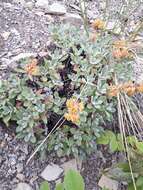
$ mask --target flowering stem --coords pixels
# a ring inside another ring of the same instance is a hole
[[[80,0],[79,3],[80,1],[80,5],[81,15],[83,19],[84,24],[84,28],[88,37],[89,37],[88,26],[88,21],[86,9],[85,2],[85,0]]]

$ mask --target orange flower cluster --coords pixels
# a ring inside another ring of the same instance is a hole
[[[129,57],[129,53],[126,42],[127,41],[121,40],[114,42],[113,46],[113,50],[112,54],[114,58],[120,59],[121,58]]]
[[[113,96],[117,96],[119,94],[117,93],[123,92],[127,94],[129,96],[131,96],[135,94],[136,93],[143,93],[143,83],[139,84],[134,84],[134,83],[130,81],[128,82],[123,84],[115,85],[110,86],[108,93],[108,96],[113,97]]]
[[[38,75],[39,71],[39,67],[37,65],[37,59],[32,59],[30,63],[25,66],[25,70],[28,75],[33,76],[31,75],[35,76],[33,75]]]
[[[100,19],[95,19],[97,20],[93,21],[92,25],[93,29],[97,30],[101,30],[104,29],[105,25],[105,22],[104,21]]]
[[[84,107],[82,102],[79,103],[77,100],[78,99],[72,98],[68,100],[67,99],[66,105],[68,109],[68,113],[65,113],[64,117],[69,121],[72,121],[74,123],[78,123],[80,118],[79,114],[83,111]]]

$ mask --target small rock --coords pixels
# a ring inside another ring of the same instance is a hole
[[[30,1],[26,3],[25,6],[27,8],[31,10],[32,10],[34,6],[33,2],[30,2]]]
[[[44,15],[44,12],[40,11],[36,11],[35,14],[41,17],[42,16]]]
[[[70,169],[78,170],[77,165],[76,159],[71,159],[73,160],[68,160],[70,161],[66,162],[60,166],[64,169],[64,172],[66,172]]]
[[[26,183],[19,183],[16,188],[15,190],[32,190],[32,188]]]
[[[5,140],[1,142],[0,145],[0,149],[5,148],[7,144]]]
[[[15,165],[17,161],[16,162],[16,157],[12,155],[9,159],[9,162],[11,166]]]
[[[71,13],[67,13],[62,19],[63,23],[66,23],[77,26],[81,26],[83,24],[82,17],[81,19],[80,15]]]
[[[50,165],[48,165],[41,174],[41,177],[46,180],[49,181],[53,181],[59,178],[60,174],[61,175],[63,171],[64,170],[57,165],[53,164]]]
[[[34,5],[37,7],[47,9],[49,8],[49,4],[48,0],[37,0],[36,4]]]
[[[19,173],[16,175],[16,179],[17,178],[21,181],[23,181],[25,177],[23,174]]]
[[[101,6],[101,10],[105,10],[107,5],[106,6],[106,1],[102,1],[100,5]]]
[[[5,134],[5,139],[9,138],[8,137],[8,134],[6,132]]]
[[[17,171],[19,173],[23,171],[23,165],[24,164],[20,163],[16,165]]]
[[[5,32],[1,34],[1,35],[5,41],[8,39],[11,33],[12,32]]]
[[[12,8],[12,4],[10,3],[4,3],[3,6],[5,8]]]
[[[107,23],[107,27],[105,27],[109,30],[112,30],[115,26],[116,23],[112,21],[111,21]]]
[[[52,3],[54,4],[50,5],[47,13],[57,15],[62,15],[66,14],[66,10],[65,6],[61,5],[63,4],[57,3]]]
[[[3,158],[2,160],[2,156],[0,156],[0,163],[1,165]]]
[[[11,34],[12,33],[17,36],[19,36],[21,34],[18,32],[19,31],[14,28],[12,28],[11,30]]]
[[[118,190],[118,182],[109,178],[108,177],[103,175],[99,181],[98,185],[102,188],[106,188],[112,190]]]
[[[26,2],[24,1],[26,0],[13,0],[14,3],[21,4],[23,6],[24,6]]]

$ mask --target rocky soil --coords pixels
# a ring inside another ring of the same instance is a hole
[[[58,159],[54,153],[46,156],[42,161],[39,156],[40,155],[35,156],[27,166],[26,164],[27,160],[30,156],[33,151],[32,147],[24,142],[16,139],[15,134],[8,130],[9,131],[5,130],[1,125],[0,130],[0,190],[20,190],[24,189],[25,185],[31,190],[39,190],[39,185],[44,179],[48,179],[51,183],[52,188],[55,182],[59,180],[63,175],[62,170],[66,170],[70,168],[77,169],[80,167],[85,180],[86,185],[86,189],[91,190],[98,190],[99,188],[98,184],[99,178],[103,169],[111,165],[117,161],[118,155],[110,155],[107,149],[103,149],[104,155],[99,152],[90,156],[86,161],[80,164],[74,160],[70,160],[70,161],[65,158]],[[58,167],[50,167],[50,174],[48,168],[42,175],[42,173],[46,168],[50,164],[56,164]]]
[[[1,0],[0,3],[0,72],[2,77],[8,66],[12,67],[20,58],[29,56],[31,54],[35,56],[38,54],[43,55],[47,52],[50,42],[50,38],[48,30],[49,25],[56,22],[68,22],[80,26],[82,25],[82,21],[80,18],[80,12],[79,5],[77,0],[72,0],[69,2],[68,0],[58,1],[59,5],[58,10],[54,7],[48,8],[53,4],[53,0],[42,0],[43,2],[39,0]],[[30,145],[26,144],[22,141],[17,140],[15,136],[10,130],[6,130],[0,125],[0,190],[20,190],[24,189],[29,190],[38,190],[39,184],[42,180],[41,174],[48,164],[54,163],[60,166],[66,162],[66,159],[57,159],[54,154],[48,155],[44,161],[40,160],[39,156],[34,157],[30,164],[26,166],[26,162],[33,150],[33,149]],[[91,155],[88,159],[82,166],[82,173],[85,179],[86,187],[87,190],[98,190],[99,188],[98,183],[100,174],[102,169],[110,165],[116,160],[117,156],[108,154],[106,150],[102,150],[105,154],[98,153]],[[107,14],[104,10],[105,6],[104,1],[98,1],[92,0],[87,3],[88,9],[87,13],[90,19],[94,19],[100,15]],[[143,3],[138,7],[136,8],[130,18],[133,24],[143,16]],[[116,19],[116,13],[121,3],[120,0],[114,1],[108,5],[112,16]],[[142,80],[143,66],[141,67],[142,59],[137,62],[136,72],[141,81]],[[138,74],[140,70],[140,76]]]

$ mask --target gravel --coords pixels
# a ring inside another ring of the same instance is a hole
[[[15,189],[18,183],[23,182],[28,183],[32,186],[34,190],[38,190],[39,183],[44,180],[40,177],[41,173],[43,170],[49,163],[54,162],[58,162],[59,163],[58,159],[56,158],[54,154],[51,154],[46,157],[46,160],[41,160],[38,155],[26,166],[26,162],[33,150],[33,147],[27,144],[23,141],[16,139],[15,135],[10,131],[5,130],[1,125],[0,128],[0,190],[11,190]]]

